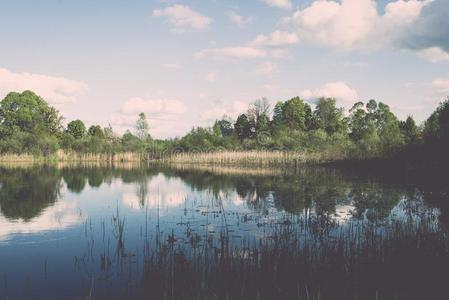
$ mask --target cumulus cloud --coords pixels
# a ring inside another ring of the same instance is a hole
[[[379,48],[406,49],[420,52],[422,56],[434,61],[446,60],[449,49],[449,39],[447,38],[449,6],[444,0],[398,0],[390,2],[385,6],[383,15],[378,13],[376,0],[345,0],[339,1],[322,0],[314,1],[308,6],[295,12],[287,21],[294,25],[301,40],[309,43],[345,49],[366,51]]]
[[[267,52],[264,50],[252,47],[226,47],[224,48],[215,48],[205,49],[195,53],[195,58],[212,57],[217,57],[238,58],[262,58],[267,56]]]
[[[185,5],[172,5],[174,6],[167,7],[163,9],[158,9],[153,11],[153,16],[158,17],[165,17],[169,23],[179,29],[185,28],[199,30],[207,28],[212,22],[212,19],[206,16],[201,15],[199,12],[193,10],[189,7]]]
[[[128,100],[122,105],[121,110],[122,113],[130,115],[135,115],[143,112],[147,114],[182,114],[187,112],[187,106],[182,102],[177,100],[165,99],[145,99],[137,97]]]
[[[252,22],[253,18],[252,17],[248,17],[242,16],[238,14],[235,12],[232,11],[227,14],[227,15],[230,21],[237,26],[241,28],[243,28]]]
[[[346,83],[340,81],[338,82],[327,83],[315,89],[309,89],[302,92],[300,96],[305,99],[311,101],[318,99],[322,97],[326,97],[334,98],[343,103],[340,103],[346,107],[349,107],[357,101],[358,95],[357,91],[346,84]]]
[[[87,84],[79,81],[72,80],[62,77],[57,77],[40,74],[35,74],[26,72],[16,73],[6,69],[0,68],[0,97],[1,99],[8,93],[12,91],[21,92],[25,90],[32,90],[52,104],[62,104],[75,102],[77,97],[87,90]]]
[[[298,36],[294,33],[289,33],[291,32],[277,30],[277,31],[272,32],[269,36],[262,34],[258,35],[254,41],[251,44],[255,46],[261,46],[278,47],[291,45],[296,44],[300,41],[299,40]]]
[[[263,0],[263,2],[264,2],[270,6],[275,7],[282,9],[291,10],[293,7],[292,1],[290,0]]]
[[[430,61],[435,63],[443,61],[448,61],[449,59],[449,53],[444,51],[439,47],[432,47],[421,50],[419,50],[418,53],[420,56]]]
[[[201,118],[201,120],[207,122],[211,122],[221,118],[226,117],[225,116],[235,120],[238,116],[240,114],[244,112],[248,109],[248,104],[244,102],[238,101],[234,101],[233,103],[224,105],[220,105],[213,108],[202,113]]]

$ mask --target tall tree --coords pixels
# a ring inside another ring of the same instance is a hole
[[[143,113],[143,112],[139,114],[139,117],[137,121],[135,126],[136,128],[136,133],[138,138],[143,141],[147,139],[149,136],[149,129],[150,129],[145,113]]]
[[[67,127],[66,132],[74,137],[74,138],[79,139],[80,139],[85,136],[86,132],[86,127],[84,123],[80,120],[75,120],[68,123]]]
[[[304,101],[298,97],[295,97],[285,102],[282,109],[283,119],[284,122],[289,128],[299,130],[304,130],[306,127],[306,116],[307,108],[308,104],[304,103]]]
[[[237,119],[235,124],[234,125],[235,131],[240,140],[242,140],[253,137],[255,133],[255,128],[253,123],[252,120],[250,120],[246,114],[241,114]]]
[[[105,134],[101,126],[97,125],[93,125],[89,127],[88,131],[88,135],[94,137],[100,138],[101,139],[105,138]]]
[[[337,132],[346,132],[347,127],[344,121],[342,108],[337,108],[336,103],[336,99],[332,98],[322,98],[318,100],[314,113],[318,127],[326,131],[330,135],[331,135]]]

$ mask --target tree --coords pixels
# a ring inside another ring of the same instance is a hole
[[[443,102],[439,106],[426,121],[424,127],[424,131],[425,137],[427,141],[441,141],[446,140],[448,143],[449,139],[449,97]]]
[[[88,135],[94,137],[101,138],[99,139],[103,139],[105,138],[105,134],[102,128],[98,125],[93,125],[89,127],[88,131]]]
[[[139,114],[139,117],[137,121],[135,126],[136,128],[136,133],[138,138],[142,141],[143,141],[150,137],[149,132],[150,127],[149,126],[145,113],[144,114],[143,112]]]
[[[319,128],[325,130],[327,134],[331,135],[338,132],[346,132],[347,127],[344,121],[343,114],[343,109],[336,107],[336,100],[333,98],[322,98],[318,100],[314,113],[318,127]]]
[[[1,127],[0,134],[4,137],[19,131],[27,132],[37,134],[57,135],[61,133],[62,127],[62,118],[59,114],[59,112],[40,97],[31,91],[25,91],[22,93],[10,92],[0,103],[0,123]]]
[[[400,125],[400,129],[404,137],[407,144],[415,144],[418,142],[420,134],[419,129],[416,124],[414,120],[411,116],[408,116],[406,120],[407,121],[401,121]]]
[[[71,135],[76,139],[80,139],[85,136],[86,132],[86,127],[84,123],[80,120],[75,120],[68,123],[67,127],[66,132]]]
[[[270,105],[268,99],[264,98],[255,101],[249,106],[248,113],[248,118],[256,120],[262,116],[264,116],[268,117],[270,109]]]
[[[222,120],[217,120],[214,124],[213,129],[215,134],[220,136],[224,137],[232,135],[234,131],[232,123],[229,119],[224,117]]]
[[[284,103],[282,110],[283,121],[289,128],[299,130],[304,130],[306,127],[306,113],[308,104],[305,104],[303,100],[298,97],[291,99]]]
[[[236,123],[234,125],[235,131],[240,140],[242,141],[245,139],[253,137],[255,133],[255,130],[254,125],[251,120],[250,120],[246,114],[241,114],[237,119]]]

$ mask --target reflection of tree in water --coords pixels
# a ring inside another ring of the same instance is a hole
[[[404,193],[396,189],[386,187],[382,185],[374,183],[367,183],[365,184],[355,184],[349,195],[355,207],[353,214],[355,218],[362,218],[366,216],[367,220],[373,221],[382,220],[388,216],[393,208],[397,205]]]
[[[50,167],[34,167],[32,168],[20,168],[14,169],[0,168],[0,208],[3,215],[10,219],[23,219],[27,221],[39,215],[43,210],[56,202],[60,194],[61,180],[61,174],[57,169]]]
[[[79,194],[83,191],[85,187],[87,182],[87,178],[82,169],[75,169],[67,168],[62,170],[63,177],[69,191],[75,193]]]

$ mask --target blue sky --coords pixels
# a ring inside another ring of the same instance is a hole
[[[299,95],[310,102],[320,96],[335,96],[340,105],[348,108],[353,102],[374,99],[385,102],[402,118],[412,114],[419,121],[424,120],[443,98],[449,94],[449,20],[449,3],[445,0],[341,0],[280,0],[216,1],[86,0],[16,0],[0,2],[0,97],[13,90],[33,89],[59,109],[68,121],[79,117],[89,124],[111,125],[118,133],[132,128],[138,112],[145,111],[150,120],[152,135],[159,137],[172,137],[181,135],[195,125],[206,126],[224,114],[234,117],[256,99],[266,97],[273,103]]]

